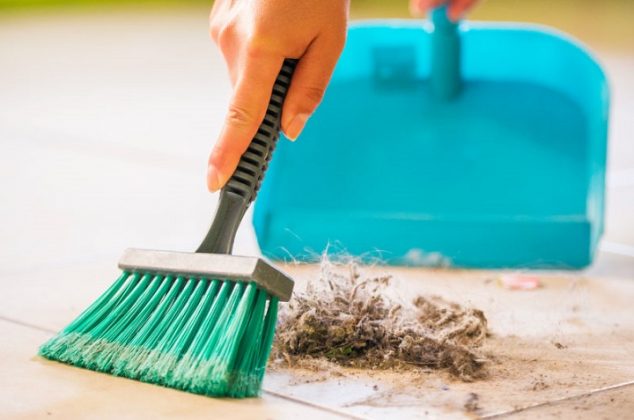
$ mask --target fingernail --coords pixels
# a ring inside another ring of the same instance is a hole
[[[295,116],[291,121],[285,131],[285,134],[291,141],[295,141],[300,134],[304,127],[310,115],[306,113],[300,113]]]
[[[213,165],[208,165],[208,173],[207,178],[208,188],[211,192],[215,192],[219,190],[225,183],[227,178]]]

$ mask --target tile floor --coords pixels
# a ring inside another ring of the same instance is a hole
[[[416,377],[350,372],[336,379],[278,370],[268,374],[263,399],[246,401],[214,400],[46,362],[34,356],[38,345],[69,321],[110,283],[118,272],[114,264],[123,248],[130,246],[185,250],[194,248],[208,224],[215,198],[204,193],[205,157],[221,122],[229,88],[220,59],[206,38],[206,11],[147,13],[36,15],[0,18],[0,172],[3,201],[0,211],[0,332],[0,418],[116,418],[161,417],[276,418],[390,418],[490,416],[591,418],[632,412],[634,397],[634,241],[634,150],[630,139],[634,128],[634,55],[599,54],[610,74],[614,91],[608,184],[607,230],[596,265],[582,273],[541,273],[545,287],[532,293],[511,292],[495,286],[496,272],[394,269],[398,288],[438,294],[457,301],[482,307],[488,315],[494,334],[490,350],[498,355],[492,369],[498,379],[464,385],[437,373]],[[252,230],[246,225],[240,232],[236,251],[247,254],[257,253]],[[466,414],[463,405],[472,392],[479,395],[478,411]],[[314,267],[287,267],[300,281],[314,274]],[[551,343],[560,341],[566,348],[558,351]],[[542,377],[549,378],[545,388],[538,384]],[[508,371],[507,361],[517,368]]]

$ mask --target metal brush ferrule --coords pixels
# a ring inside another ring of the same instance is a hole
[[[168,275],[181,275],[199,278],[253,282],[272,295],[277,296],[281,302],[290,300],[294,285],[293,280],[287,275],[274,267],[262,258],[219,254],[177,252],[136,249],[127,249],[119,261],[118,267],[125,271]]]

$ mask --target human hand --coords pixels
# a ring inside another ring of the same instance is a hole
[[[423,15],[433,8],[446,4],[447,6],[447,13],[450,20],[456,21],[462,18],[466,13],[479,0],[410,0],[410,10],[413,15]]]
[[[252,140],[265,114],[274,82],[285,58],[297,58],[299,61],[283,107],[281,125],[286,136],[293,140],[300,134],[307,120],[321,100],[345,41],[348,10],[348,0],[216,0],[210,14],[210,34],[224,56],[234,90],[222,131],[209,158],[207,184],[210,191],[216,191],[224,185],[236,169],[240,158]]]

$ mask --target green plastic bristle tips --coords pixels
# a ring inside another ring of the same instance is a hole
[[[46,358],[93,370],[215,397],[251,397],[259,394],[276,324],[278,299],[259,288],[255,282],[248,282],[124,272],[107,291],[72,323],[41,347],[39,353]]]

